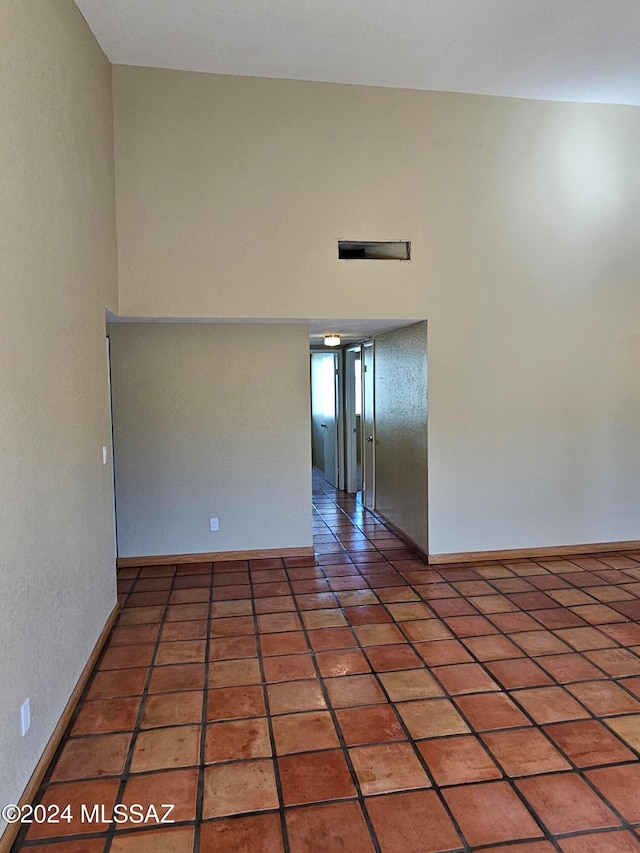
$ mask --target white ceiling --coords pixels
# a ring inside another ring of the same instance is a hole
[[[362,0],[75,0],[110,60],[116,63],[218,73],[547,99],[640,105],[640,0]]]
[[[120,316],[106,310],[106,319],[108,323],[128,324],[133,323],[172,323],[195,324],[308,324],[311,345],[323,345],[324,334],[335,333],[340,335],[343,344],[364,340],[418,322],[418,319],[336,319],[268,318],[204,318],[174,317],[173,318]]]

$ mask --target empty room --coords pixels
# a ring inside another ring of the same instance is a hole
[[[328,0],[0,0],[0,218],[2,234],[0,556],[0,853],[467,853],[631,853],[640,849],[640,5],[634,0]]]

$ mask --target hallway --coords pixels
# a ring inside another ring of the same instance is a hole
[[[640,552],[431,568],[352,497],[332,488],[315,473],[313,525],[316,558],[287,558],[127,569],[118,573],[122,612],[40,793],[42,804],[71,805],[71,822],[34,824],[13,850],[55,853],[364,853],[428,853],[477,850],[529,853],[625,853],[639,850],[640,804]],[[170,827],[80,823],[80,804],[105,804],[108,816],[114,804],[175,804]]]

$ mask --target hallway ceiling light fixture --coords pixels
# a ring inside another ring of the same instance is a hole
[[[324,336],[324,345],[330,347],[335,347],[340,345],[341,340],[340,335],[335,333],[331,333]]]

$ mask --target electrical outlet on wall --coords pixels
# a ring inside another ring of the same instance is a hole
[[[219,529],[219,521],[218,517],[210,517],[210,532],[217,532]]]
[[[22,736],[25,736],[31,724],[30,700],[31,699],[27,698],[22,705],[20,710],[21,716],[21,732]]]

